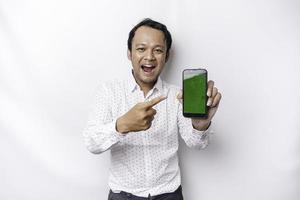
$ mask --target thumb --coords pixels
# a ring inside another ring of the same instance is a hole
[[[182,91],[178,91],[180,92],[177,92],[177,97],[176,97],[179,102],[182,103],[182,100],[183,96]]]

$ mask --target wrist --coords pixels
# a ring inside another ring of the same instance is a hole
[[[125,120],[121,117],[117,119],[116,122],[116,131],[120,133],[125,134],[129,132],[128,127],[124,121]]]
[[[194,121],[192,122],[193,128],[194,128],[200,131],[205,131],[210,127],[211,123],[211,121],[206,122],[196,123]]]

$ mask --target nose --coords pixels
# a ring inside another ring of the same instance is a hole
[[[145,59],[148,60],[154,60],[155,58],[152,51],[148,50],[145,55]]]

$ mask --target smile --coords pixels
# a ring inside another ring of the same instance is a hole
[[[156,66],[154,65],[142,65],[141,67],[146,74],[151,74],[154,70]]]

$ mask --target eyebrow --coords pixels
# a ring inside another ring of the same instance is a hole
[[[146,46],[148,44],[142,43],[139,43],[135,44],[135,46],[139,46],[140,45]],[[157,47],[166,48],[164,46],[160,45],[156,45],[153,47]]]

